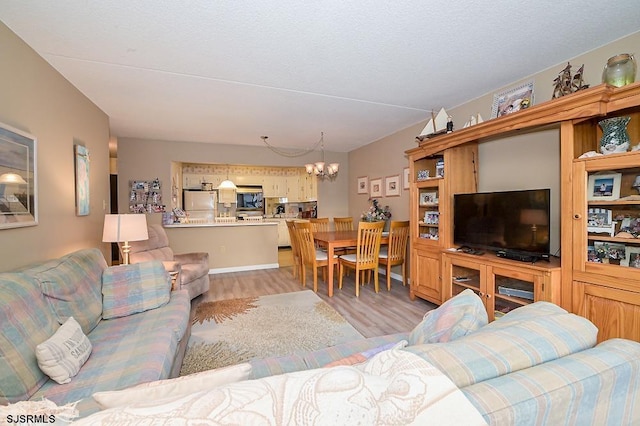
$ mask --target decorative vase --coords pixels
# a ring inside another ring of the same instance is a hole
[[[603,83],[618,87],[621,87],[628,84],[634,83],[636,74],[636,62],[634,56],[631,54],[619,54],[608,59],[607,63],[604,69],[602,79]]]
[[[625,152],[628,150],[630,142],[629,141],[629,135],[627,131],[627,125],[630,120],[630,116],[625,116],[621,117],[616,117],[603,120],[598,123],[603,132],[600,142],[600,152],[605,155],[614,153]]]

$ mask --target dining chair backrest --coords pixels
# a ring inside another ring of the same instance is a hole
[[[354,221],[352,217],[334,217],[333,222],[334,220],[334,225],[335,231],[353,231],[354,229]]]
[[[287,220],[286,222],[289,234],[293,258],[298,260],[301,256],[300,248],[297,240],[297,236],[294,227],[294,220]]]
[[[310,221],[312,227],[312,231],[315,233],[320,232],[326,232],[330,231],[329,227],[330,225],[328,216],[324,218],[311,218]]]
[[[305,263],[310,264],[314,262],[316,258],[316,249],[313,234],[312,225],[310,221],[294,221],[293,225],[299,247],[301,257]]]
[[[391,221],[389,232],[389,240],[387,248],[387,257],[389,261],[393,262],[405,260],[407,244],[409,234],[409,221]]]
[[[358,225],[358,229],[356,253],[356,262],[360,269],[377,267],[382,233],[385,223],[384,221],[372,222],[364,222],[360,221]]]

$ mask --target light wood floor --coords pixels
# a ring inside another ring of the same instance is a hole
[[[328,298],[328,286],[323,280],[320,272],[318,283],[318,296],[334,308],[365,337],[370,337],[411,330],[419,323],[426,312],[432,309],[436,306],[417,297],[415,301],[409,300],[409,287],[403,287],[400,281],[392,280],[392,288],[389,293],[386,289],[386,276],[380,275],[380,292],[376,294],[373,288],[373,278],[370,284],[361,287],[359,299],[355,297],[355,282],[353,273],[345,277],[342,290],[337,288],[337,276],[335,280],[334,297]],[[293,267],[287,261],[287,252],[281,250],[281,268],[273,269],[210,275],[211,284],[209,292],[193,300],[195,304],[205,301],[210,301],[291,292],[312,289],[312,272],[307,273],[307,288],[302,287],[298,279],[292,278]]]

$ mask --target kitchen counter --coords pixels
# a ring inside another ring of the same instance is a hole
[[[240,221],[224,223],[226,222],[209,222],[197,223],[199,222],[191,223],[179,223],[168,225],[164,225],[165,228],[178,228],[201,227],[223,227],[246,226],[272,226],[278,224],[275,222],[269,222],[265,221],[261,222],[255,221],[249,221],[240,220]]]
[[[277,222],[241,221],[227,223],[183,223],[168,225],[164,225],[171,247],[175,253],[202,252],[209,252],[209,265],[211,274],[275,268],[279,268],[278,259],[278,241]]]

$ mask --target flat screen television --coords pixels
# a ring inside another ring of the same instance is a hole
[[[507,252],[542,258],[548,258],[550,247],[550,189],[525,190],[455,194],[453,211],[454,241],[455,245],[500,252]]]

